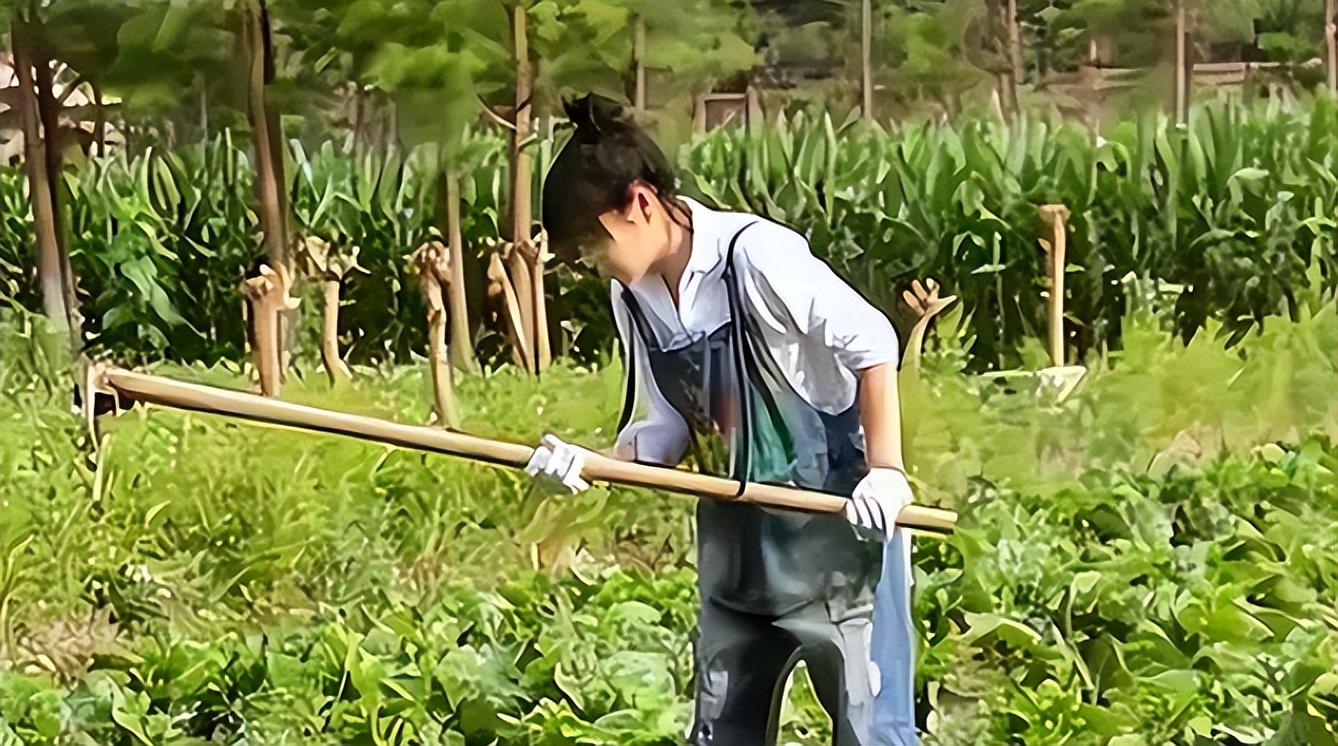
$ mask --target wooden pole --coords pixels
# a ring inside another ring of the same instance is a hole
[[[401,447],[465,458],[506,467],[523,467],[532,455],[533,447],[434,428],[408,425],[266,398],[230,389],[180,382],[157,376],[105,366],[93,372],[96,388],[129,400],[186,410],[227,416],[294,429],[340,435]],[[619,460],[590,452],[580,475],[587,480],[664,490],[715,499],[743,502],[774,508],[827,512],[843,511],[848,502],[846,496],[768,484],[748,483],[740,495],[739,482],[682,470]],[[952,511],[909,504],[897,515],[896,525],[941,534],[953,532],[957,515]]]
[[[1049,350],[1052,363],[1056,367],[1065,365],[1064,317],[1065,270],[1066,264],[1067,222],[1070,212],[1063,204],[1043,205],[1039,210],[1042,222],[1050,227],[1051,234],[1048,240],[1042,240],[1042,246],[1047,250],[1049,283]]]
[[[646,27],[644,18],[639,15],[635,18],[634,37],[634,54],[635,76],[634,104],[636,113],[641,114],[645,112],[647,91],[646,86],[646,69],[645,65],[646,49]]]
[[[872,53],[872,0],[861,0],[861,66],[862,116],[867,121],[872,121],[874,117],[873,106]]]

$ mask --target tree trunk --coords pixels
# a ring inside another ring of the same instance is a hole
[[[1176,120],[1179,125],[1187,123],[1189,96],[1190,98],[1189,79],[1190,71],[1187,44],[1187,0],[1177,0],[1176,7],[1176,79],[1175,102]]]
[[[199,120],[201,132],[201,141],[207,145],[210,139],[207,87],[207,83],[202,73],[197,73],[196,80],[200,88],[199,101]]]
[[[438,224],[444,223],[449,249],[449,265],[450,279],[447,289],[447,306],[449,310],[450,336],[450,353],[452,365],[459,370],[473,372],[477,367],[469,322],[464,270],[464,264],[458,176],[453,169],[447,168],[440,174],[438,184]]]
[[[43,312],[54,329],[68,332],[72,331],[62,281],[62,258],[57,237],[56,218],[49,181],[45,143],[42,136],[37,107],[37,95],[33,76],[30,29],[26,23],[15,19],[12,25],[12,41],[14,64],[20,90],[19,106],[24,138],[25,167],[29,184],[29,196],[33,217],[38,253],[37,267],[43,302]]]
[[[1016,117],[1018,110],[1017,71],[1012,46],[1013,27],[1016,22],[1015,0],[986,0],[986,38],[990,47],[989,52],[994,55],[996,62],[995,74],[1000,106],[1007,118]]]
[[[60,278],[73,349],[78,351],[82,345],[80,304],[76,293],[73,269],[69,261],[68,238],[65,231],[66,219],[62,186],[63,154],[62,149],[64,140],[59,114],[63,104],[55,94],[52,64],[45,51],[43,35],[44,31],[39,25],[36,35],[31,35],[29,51],[34,69],[38,108],[45,144],[44,153],[48,187],[50,191],[55,233],[60,259]]]
[[[872,42],[872,5],[871,0],[862,0],[861,5],[861,82],[862,102],[861,109],[863,118],[867,121],[873,121],[873,84],[871,46]]]
[[[523,149],[531,130],[531,93],[532,85],[527,36],[527,13],[523,4],[513,8],[512,25],[516,72],[515,101],[510,147],[511,169],[511,239],[513,246],[507,257],[508,270],[519,304],[523,335],[532,351],[536,340],[534,299],[542,295],[542,286],[533,289],[534,270],[522,252],[516,250],[515,245],[528,240],[531,235],[532,203],[532,169],[531,156]],[[527,368],[532,371],[536,368],[538,356],[528,361]]]
[[[95,116],[93,137],[96,149],[96,154],[99,159],[106,156],[106,119],[101,91],[99,87],[93,86],[93,97],[95,108]]]
[[[256,167],[255,182],[265,251],[270,266],[291,271],[291,261],[288,240],[281,132],[278,113],[265,94],[266,86],[273,81],[275,75],[268,14],[265,0],[250,0],[246,8],[244,27],[249,64],[247,82],[247,114],[252,136]],[[283,375],[288,359],[287,344],[293,325],[289,309],[276,309],[275,330],[279,376]]]
[[[1020,94],[1020,87],[1023,81],[1024,71],[1021,42],[1021,31],[1018,15],[1017,0],[1007,0],[1005,7],[1006,11],[1008,56],[1010,70],[1011,98],[1015,116],[1020,114],[1021,109]]]
[[[322,281],[323,305],[321,357],[323,366],[332,386],[343,380],[352,380],[351,371],[341,358],[338,337],[338,326],[341,284],[340,279],[328,278]]]
[[[634,35],[634,50],[635,82],[634,99],[635,111],[639,114],[645,113],[646,107],[646,69],[645,65],[646,49],[646,27],[644,18],[639,15],[635,18]]]
[[[1331,93],[1338,94],[1338,0],[1326,0],[1325,19],[1325,29],[1327,69],[1327,82]]]
[[[282,175],[275,168],[282,169],[282,159],[276,156],[277,144],[272,141],[277,114],[267,102],[264,88],[272,78],[272,65],[267,14],[263,0],[250,0],[245,20],[246,42],[249,54],[247,115],[251,129],[256,165],[256,186],[266,253],[271,265],[288,265],[289,259],[283,203]]]

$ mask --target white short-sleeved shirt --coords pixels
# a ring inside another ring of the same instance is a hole
[[[763,341],[795,392],[816,409],[833,415],[845,411],[856,401],[859,370],[899,361],[899,342],[890,321],[812,252],[803,236],[774,222],[749,214],[711,210],[692,199],[684,199],[691,212],[693,228],[691,255],[679,285],[679,303],[677,308],[661,276],[649,275],[630,286],[661,348],[675,348],[714,331],[730,318],[724,271],[728,244],[739,230],[752,223],[735,244],[734,261],[742,302],[761,330]],[[691,438],[686,424],[656,388],[644,344],[628,344],[628,336],[636,329],[621,295],[623,287],[615,280],[611,284],[612,307],[624,350],[635,350],[638,380],[646,395],[646,412],[619,433],[616,448],[620,457],[671,465],[680,462]]]

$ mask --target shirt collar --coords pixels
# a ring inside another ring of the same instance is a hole
[[[692,240],[691,253],[685,271],[685,276],[708,273],[722,262],[722,237],[727,227],[725,217],[729,214],[710,209],[694,199],[682,197],[682,201],[688,206],[692,221]]]

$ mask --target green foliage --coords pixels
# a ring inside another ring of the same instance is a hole
[[[123,150],[108,159],[86,161],[66,177],[71,196],[69,208],[71,259],[84,296],[94,344],[132,360],[163,359],[216,361],[223,358],[237,359],[245,343],[238,287],[259,246],[259,230],[251,205],[251,171],[248,158],[225,133],[207,146],[160,153],[152,150],[132,159]]]
[[[678,163],[688,191],[724,207],[756,211],[808,234],[813,250],[894,317],[899,293],[912,278],[935,277],[967,304],[973,369],[1015,367],[1027,342],[1045,332],[1045,264],[1036,205],[1061,201],[1071,209],[1066,309],[1067,331],[1078,358],[1120,346],[1128,277],[1139,278],[1173,303],[1174,329],[1187,340],[1209,325],[1234,344],[1279,311],[1297,317],[1300,295],[1334,286],[1338,155],[1338,103],[1318,96],[1305,107],[1227,99],[1198,105],[1184,131],[1152,112],[1135,117],[1098,137],[1076,125],[1029,118],[1010,127],[982,120],[960,125],[909,124],[887,131],[807,113],[779,118],[758,137],[734,129],[714,132],[680,150]],[[74,262],[97,330],[97,345],[124,359],[241,360],[242,341],[236,283],[256,253],[258,228],[249,206],[250,158],[226,134],[207,147],[85,164],[69,172]],[[471,309],[485,361],[506,349],[484,315],[483,238],[495,235],[506,177],[503,138],[466,134],[453,144],[428,143],[401,153],[347,155],[334,145],[292,146],[291,199],[299,229],[359,247],[366,272],[349,277],[341,327],[353,362],[404,360],[423,348],[420,299],[404,260],[432,226],[443,226],[436,180],[450,158],[460,168]],[[614,344],[604,284],[580,266],[551,269],[553,336],[562,350],[591,362]],[[0,235],[0,262],[31,269],[25,210],[8,211]],[[25,203],[21,173],[8,169],[0,179],[0,196],[16,207]],[[36,309],[33,282],[9,280],[4,293],[25,308]],[[560,141],[546,136],[536,143],[537,181]]]

